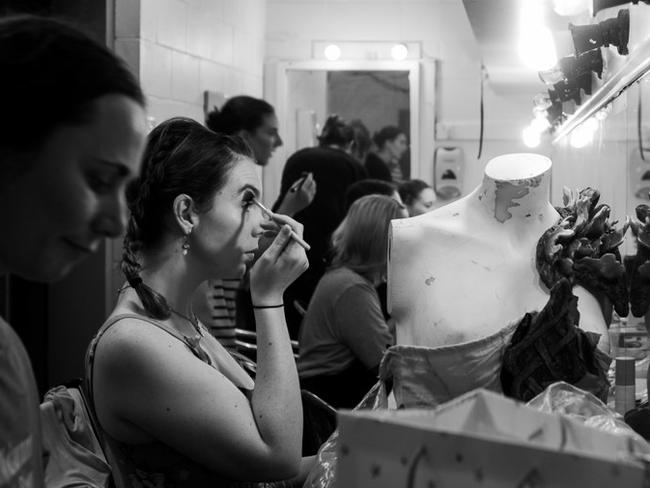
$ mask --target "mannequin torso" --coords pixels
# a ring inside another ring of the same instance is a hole
[[[540,236],[560,218],[548,200],[551,166],[549,158],[533,154],[510,154],[495,158],[487,164],[483,183],[466,197],[432,212],[408,219],[393,221],[390,240],[388,283],[389,308],[396,323],[396,343],[432,347],[451,345],[472,341],[488,336],[502,329],[510,322],[519,320],[527,312],[542,309],[549,297],[548,290],[541,282],[535,264],[535,249]],[[574,287],[574,294],[578,297],[582,328],[602,334],[599,346],[607,352],[609,348],[606,326],[596,299],[580,287]]]

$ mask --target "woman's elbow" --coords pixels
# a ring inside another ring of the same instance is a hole
[[[296,477],[300,473],[301,465],[301,455],[299,451],[297,454],[285,454],[278,456],[273,464],[267,477],[269,481],[276,481],[287,480]]]

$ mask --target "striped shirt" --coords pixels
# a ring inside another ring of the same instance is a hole
[[[236,310],[236,294],[241,285],[241,279],[215,279],[210,280],[206,297],[211,316],[211,320],[205,324],[215,338],[224,346],[230,348],[235,346]]]

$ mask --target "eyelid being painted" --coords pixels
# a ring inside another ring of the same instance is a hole
[[[256,197],[253,191],[249,190],[247,190],[243,193],[242,198],[242,206],[246,208],[253,204]]]

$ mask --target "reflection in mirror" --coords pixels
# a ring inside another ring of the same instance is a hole
[[[288,70],[288,92],[287,148],[290,152],[317,144],[316,138],[327,116],[331,114],[338,114],[348,122],[358,119],[364,123],[372,135],[385,126],[396,126],[406,135],[410,135],[410,116],[409,71],[356,71]],[[406,150],[399,162],[403,178],[409,178],[411,173],[410,151]]]

